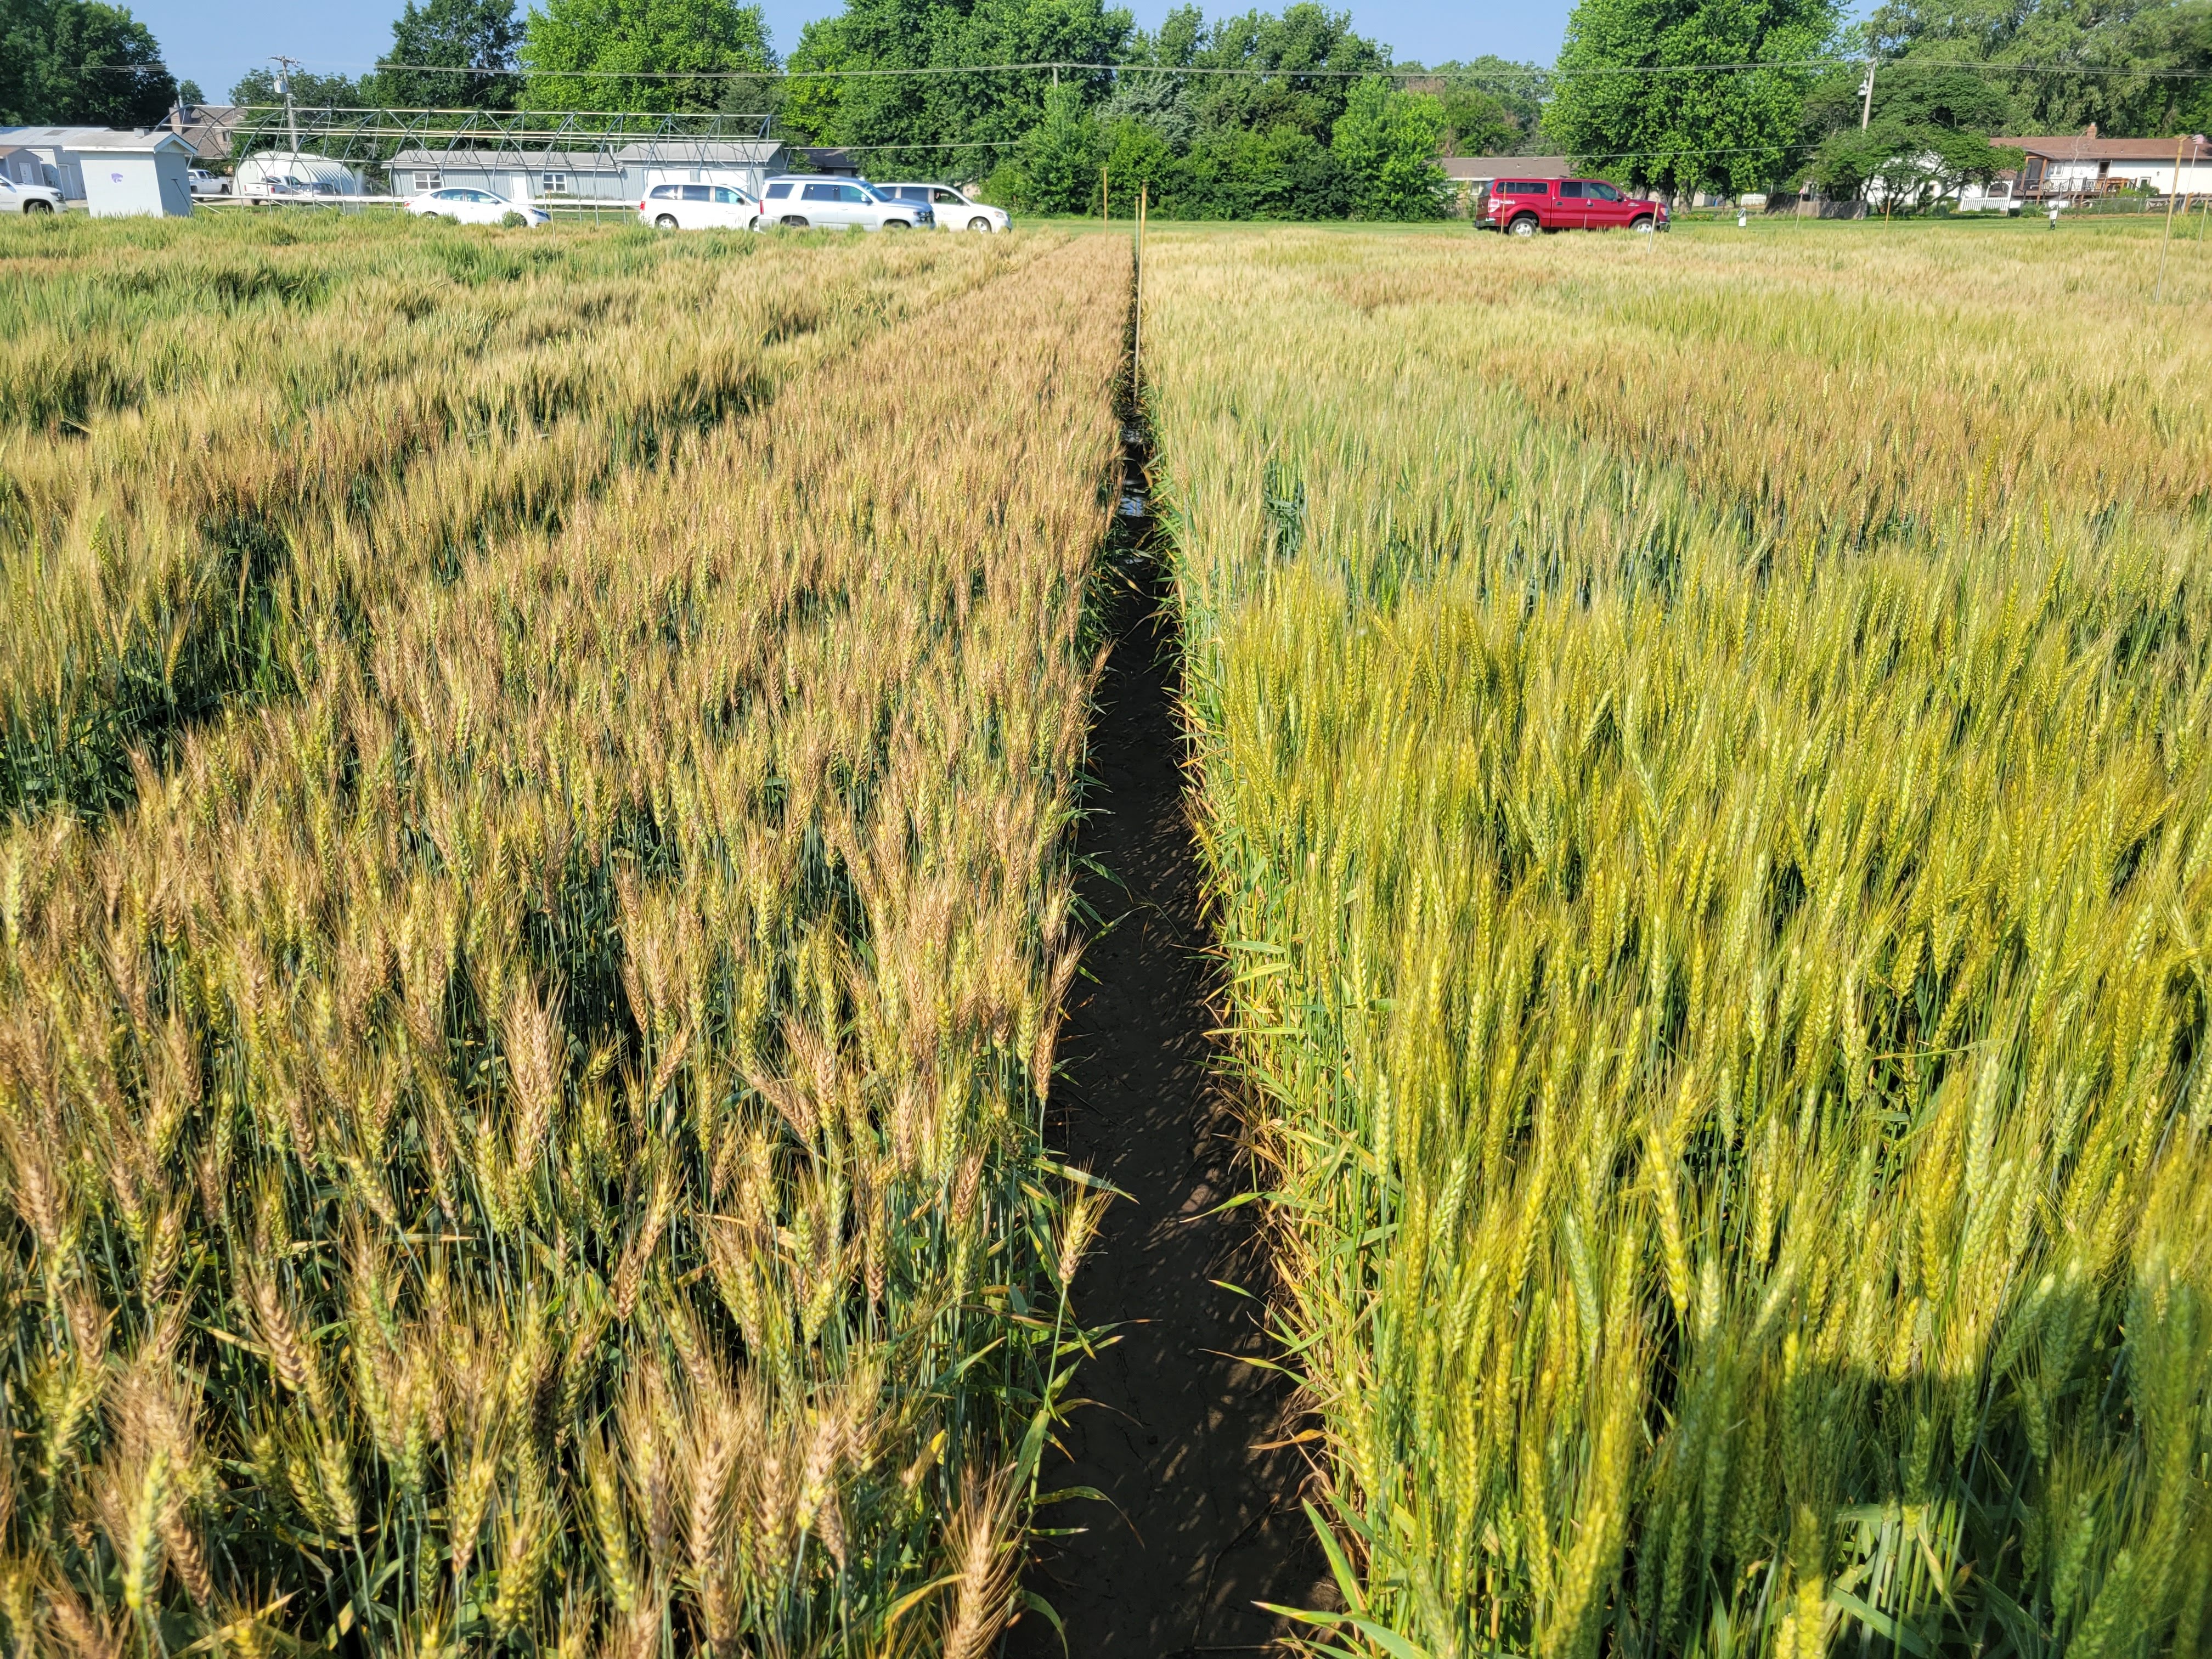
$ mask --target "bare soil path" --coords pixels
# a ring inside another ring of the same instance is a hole
[[[1044,1541],[1027,1583],[1062,1615],[1070,1659],[1150,1659],[1263,1650],[1284,1625],[1254,1601],[1315,1607],[1328,1575],[1297,1504],[1306,1469],[1294,1449],[1256,1448],[1284,1438],[1287,1391],[1279,1375],[1237,1358],[1267,1352],[1258,1303],[1214,1281],[1261,1289],[1265,1266],[1245,1210],[1212,1212],[1250,1181],[1238,1158],[1235,1117],[1210,1066],[1209,973],[1198,870],[1182,795],[1182,735],[1174,699],[1178,658],[1157,562],[1127,551],[1110,580],[1126,580],[1093,737],[1094,792],[1080,848],[1098,866],[1085,876],[1085,896],[1108,925],[1085,951],[1086,980],[1061,1042],[1067,1060],[1048,1137],[1073,1164],[1108,1179],[1135,1200],[1115,1203],[1076,1284],[1076,1304],[1086,1324],[1115,1323],[1120,1340],[1081,1370],[1078,1391],[1088,1399],[1063,1437],[1067,1458],[1048,1457],[1042,1488],[1096,1487],[1112,1502],[1067,1501],[1041,1514],[1042,1527],[1084,1527],[1079,1535]],[[1058,1659],[1062,1645],[1048,1621],[1030,1613],[1008,1632],[1008,1659]]]

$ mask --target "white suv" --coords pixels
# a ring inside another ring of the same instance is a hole
[[[48,186],[18,183],[0,175],[0,213],[47,214],[60,210],[64,201],[59,191]]]
[[[665,183],[652,185],[639,205],[640,222],[663,229],[758,228],[758,204],[743,191],[727,185]]]
[[[929,204],[939,226],[948,229],[1000,234],[1011,228],[1010,216],[1001,209],[974,201],[953,186],[935,183],[902,183],[873,185],[878,193],[896,198]]]
[[[931,228],[934,222],[932,208],[923,204],[886,198],[864,181],[813,176],[774,178],[766,184],[760,211],[763,223],[792,228],[860,228],[868,230]]]

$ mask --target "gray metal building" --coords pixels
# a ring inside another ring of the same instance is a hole
[[[787,151],[779,141],[674,138],[594,149],[539,150],[525,148],[491,149],[411,148],[401,150],[386,164],[393,195],[409,196],[439,188],[465,187],[483,190],[511,200],[636,203],[651,185],[668,181],[717,183],[737,185],[757,194],[762,178],[781,168]]]

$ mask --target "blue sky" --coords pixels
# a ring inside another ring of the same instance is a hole
[[[391,23],[403,0],[322,0],[313,5],[283,0],[124,0],[155,35],[174,74],[198,81],[210,100],[220,100],[240,74],[280,52],[317,70],[358,72],[389,48]],[[1563,34],[1571,0],[1387,0],[1387,3],[1351,4],[1358,30],[1390,46],[1401,59],[1437,62],[1492,52],[1511,58],[1549,62]],[[839,10],[841,0],[763,0],[775,47],[788,52],[805,21]],[[1255,3],[1277,10],[1282,0],[1200,0],[1208,15],[1246,9]],[[1133,0],[1139,24],[1156,24],[1172,0]]]

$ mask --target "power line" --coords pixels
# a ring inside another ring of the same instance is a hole
[[[1663,76],[1863,67],[1863,56],[1702,64],[1598,65],[1552,70],[1535,66],[1496,70],[1217,66],[1056,60],[964,65],[923,65],[857,69],[749,69],[650,71],[477,67],[430,64],[328,63],[328,67],[507,79],[660,81],[737,80],[813,80],[939,76],[1067,71],[1292,80],[1378,78],[1394,81],[1546,82],[1604,76]],[[1887,70],[1960,70],[2014,76],[2115,76],[2179,82],[2212,81],[2212,71],[2009,63],[1996,60],[1905,58],[1884,61]],[[76,66],[79,72],[143,72],[167,67],[159,64]]]

